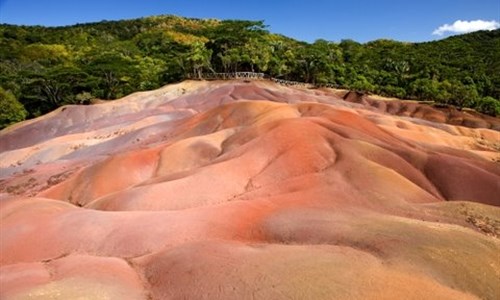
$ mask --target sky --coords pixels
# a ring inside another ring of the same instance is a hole
[[[382,38],[401,41],[416,42],[428,41],[442,38],[452,35],[476,30],[500,28],[500,0],[387,0],[383,1],[369,0],[250,0],[246,1],[230,0],[0,0],[0,23],[27,25],[59,26],[80,23],[136,18],[154,15],[171,14],[185,17],[227,19],[263,20],[271,32],[279,33],[299,40],[311,42],[319,38],[337,42],[343,39],[352,39],[361,43]]]

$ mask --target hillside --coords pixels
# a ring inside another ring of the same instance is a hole
[[[350,40],[344,40],[339,43],[320,40],[310,44],[268,32],[264,23],[260,21],[216,20],[189,19],[173,16],[159,16],[132,20],[111,21],[52,28],[29,26],[0,25],[0,112],[0,128],[24,119],[39,116],[66,104],[88,103],[92,99],[116,99],[137,91],[158,88],[168,83],[178,82],[190,75],[198,76],[203,73],[246,71],[263,72],[273,77],[315,84],[329,83],[339,87],[407,99],[433,100],[440,103],[473,108],[491,115],[500,114],[500,30],[479,32],[426,43],[404,43],[388,40],[379,40],[363,44]]]
[[[333,299],[497,299],[500,294],[500,197],[499,119],[406,101],[384,99],[341,90],[288,87],[267,81],[186,81],[145,92],[135,93],[119,100],[90,105],[69,105],[35,119],[16,124],[0,132],[0,292],[3,299]]]

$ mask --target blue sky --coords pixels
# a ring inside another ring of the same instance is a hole
[[[383,38],[414,42],[434,40],[454,34],[471,30],[475,28],[498,28],[500,20],[500,0],[387,0],[383,1],[367,0],[315,0],[304,1],[294,0],[252,0],[248,1],[226,0],[51,0],[0,0],[0,23],[55,26],[96,21],[126,19],[163,14],[173,14],[187,17],[206,18],[264,20],[271,32],[283,34],[297,39],[311,42],[319,38],[334,41],[345,39],[352,39],[362,42]]]

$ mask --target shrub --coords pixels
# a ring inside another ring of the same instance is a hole
[[[7,91],[0,87],[0,130],[14,123],[22,121],[26,118],[28,113],[24,107],[15,97],[10,91]]]
[[[500,116],[500,101],[491,97],[488,97],[490,96],[479,99],[476,103],[475,109],[479,112],[493,116]]]

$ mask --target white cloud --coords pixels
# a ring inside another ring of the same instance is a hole
[[[490,21],[480,20],[467,21],[457,20],[452,25],[448,24],[442,25],[438,29],[434,30],[432,34],[442,36],[445,32],[458,33],[465,33],[482,30],[494,30],[500,28],[500,23],[494,20]]]

